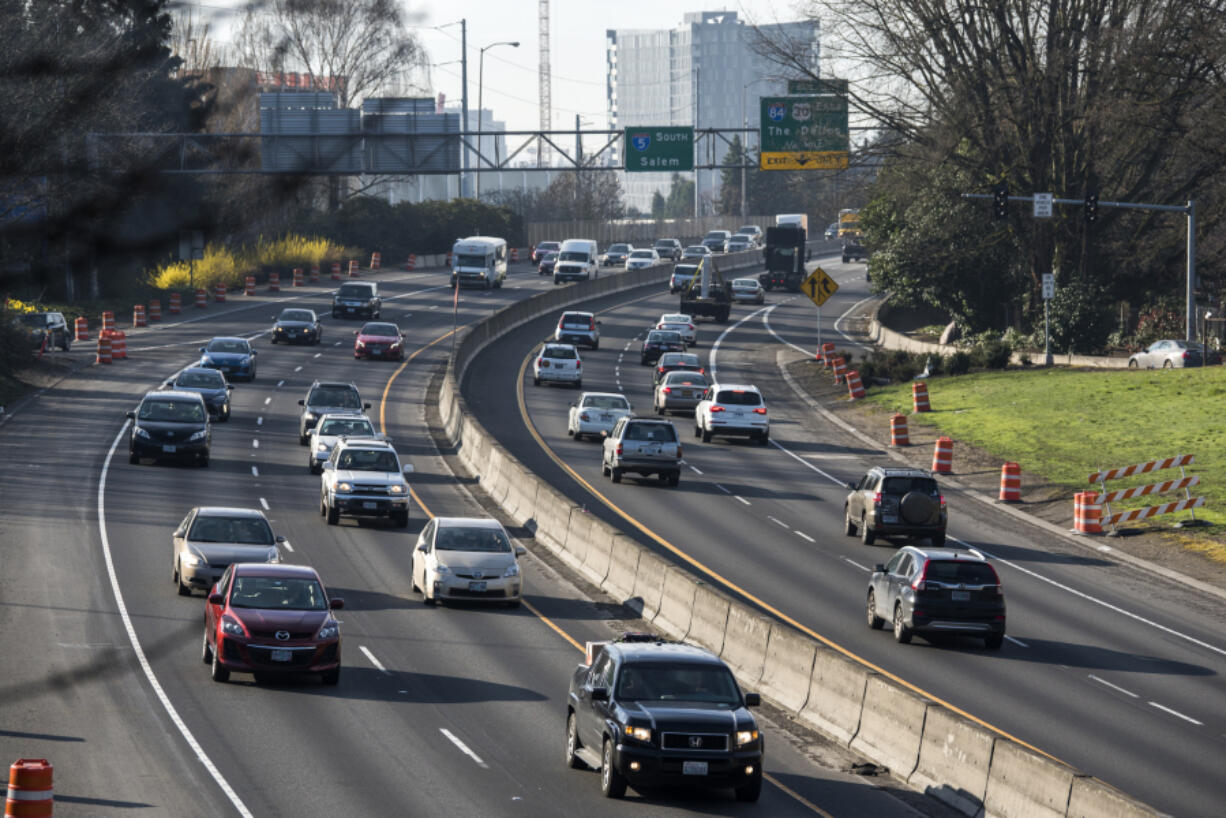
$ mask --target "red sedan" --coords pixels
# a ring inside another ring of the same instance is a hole
[[[369,322],[355,332],[356,338],[354,348],[354,359],[366,358],[403,361],[405,359],[404,338],[396,324],[380,322]]]
[[[306,566],[282,564],[236,563],[228,567],[210,593],[206,604],[202,659],[211,666],[212,680],[226,682],[231,672],[251,672],[258,681],[261,677],[294,673],[320,673],[323,685],[337,685],[340,674],[340,625],[331,615],[331,610],[343,608],[343,599],[328,597],[321,579],[314,569]]]

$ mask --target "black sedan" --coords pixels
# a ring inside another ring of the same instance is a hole
[[[558,258],[558,252],[551,251],[544,254],[541,259],[538,266],[538,274],[543,275],[552,275]]]
[[[167,388],[185,392],[194,392],[201,395],[205,402],[210,417],[223,422],[228,421],[231,415],[230,391],[234,387],[227,383],[223,374],[215,369],[196,367],[189,367],[179,372],[177,376],[165,382]]]
[[[312,345],[320,344],[322,337],[322,326],[316,314],[313,310],[301,308],[285,308],[275,319],[275,323],[271,333],[271,343],[276,344],[281,342],[292,344],[296,343]]]
[[[680,332],[661,330],[650,330],[641,346],[640,361],[641,365],[654,364],[664,352],[684,352],[686,348]]]

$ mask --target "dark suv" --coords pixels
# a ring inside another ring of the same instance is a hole
[[[760,704],[758,693],[742,693],[728,667],[712,652],[689,644],[667,642],[649,634],[627,634],[611,643],[588,643],[587,660],[573,672],[568,694],[565,756],[570,767],[600,769],[602,793],[611,799],[623,796],[627,786],[692,785],[708,788],[732,788],[740,801],[757,801],[761,790],[764,743],[753,715],[746,708]]]
[[[355,384],[344,382],[327,382],[315,381],[309,389],[306,397],[297,402],[303,409],[300,416],[298,436],[300,445],[307,445],[312,430],[321,416],[331,413],[347,413],[360,412],[371,408],[371,404],[363,402]]]
[[[877,537],[897,537],[928,538],[934,548],[945,544],[947,520],[946,503],[934,478],[923,470],[908,468],[874,467],[857,483],[846,484],[851,491],[845,502],[845,533],[850,536],[858,534],[865,545],[872,545]]]
[[[348,317],[364,317],[370,319],[379,319],[381,311],[381,301],[376,282],[348,282],[341,285],[334,295],[332,304],[331,313],[333,318]]]
[[[892,623],[896,642],[910,643],[913,634],[953,633],[983,637],[987,649],[999,649],[1003,642],[1006,622],[1004,597],[999,578],[993,567],[981,553],[974,550],[928,549],[906,546],[898,551],[886,566],[876,565],[869,581],[866,604],[866,617],[869,628],[880,629],[886,621]]]

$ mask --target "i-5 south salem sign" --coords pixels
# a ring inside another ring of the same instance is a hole
[[[761,102],[760,125],[761,142],[760,165],[761,170],[840,169],[848,168],[849,135],[848,126],[848,106],[846,97],[785,96],[781,97],[762,97]]]
[[[694,167],[694,133],[692,127],[626,127],[625,132],[625,167],[627,172],[658,172],[691,171]]]

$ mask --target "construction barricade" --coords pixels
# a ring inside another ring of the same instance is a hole
[[[1021,474],[1020,465],[1014,462],[1007,462],[1002,464],[998,500],[1005,502],[1021,502]]]
[[[161,321],[162,317],[161,306],[160,300],[154,299],[150,301],[148,308],[148,320],[151,322],[156,322]]]
[[[270,292],[280,292],[280,279],[279,272],[274,271],[269,273],[268,284],[268,288]]]
[[[416,267],[416,254],[409,254],[408,258],[404,266],[405,269],[409,271],[414,271]]]
[[[126,350],[126,335],[123,331],[117,330],[111,330],[109,333],[111,344],[112,359],[117,360],[126,359],[127,355]]]
[[[115,328],[115,322],[113,311],[103,311],[101,329],[104,330],[110,330]]]
[[[74,320],[75,341],[84,341],[89,340],[88,321],[85,317],[79,317]]]
[[[304,272],[302,268],[294,268],[292,271],[292,287],[300,287],[304,286]]]
[[[1101,520],[1103,524],[1110,527],[1112,535],[1116,534],[1118,524],[1187,510],[1191,518],[1175,525],[1182,526],[1197,523],[1194,509],[1204,505],[1204,497],[1192,497],[1190,488],[1198,485],[1200,480],[1198,475],[1187,476],[1184,468],[1194,462],[1194,455],[1179,455],[1131,466],[1095,472],[1089,476],[1089,483],[1099,483],[1100,490],[1096,497],[1103,510]],[[1106,481],[1175,468],[1179,469],[1181,477],[1161,482],[1112,491],[1106,490]],[[1184,499],[1153,506],[1112,513],[1110,503],[1144,496],[1162,494],[1174,491],[1183,491]]]
[[[182,306],[181,294],[177,292],[173,292],[169,294],[168,301],[168,310],[169,314],[174,315],[181,314]]]
[[[370,268],[373,272],[381,269],[381,252],[372,252]]]
[[[861,381],[858,371],[852,370],[846,371],[846,378],[849,394],[849,399],[856,400],[864,398],[866,393]]]
[[[1076,492],[1074,499],[1074,525],[1073,532],[1081,534],[1102,534],[1101,519],[1102,505],[1097,501],[1098,496],[1097,492],[1089,491],[1087,492]]]
[[[247,275],[244,280],[244,296],[254,296],[256,293],[256,279],[254,275]]]
[[[952,472],[952,439],[946,436],[939,436],[935,444],[931,471],[935,473],[947,474]]]
[[[511,253],[511,263],[519,263],[519,248],[512,248]]]
[[[111,340],[109,335],[110,331],[106,330],[102,330],[99,334],[96,357],[96,363],[101,364],[111,364],[113,360]]]
[[[52,816],[54,799],[53,780],[53,766],[45,759],[19,759],[10,766],[10,775],[7,791],[5,815],[26,818],[40,818]]]
[[[446,252],[445,265],[447,268],[451,268],[453,263],[453,251],[450,250]]]
[[[912,383],[913,403],[913,412],[918,413],[931,411],[927,387],[925,382],[920,381]]]
[[[196,308],[207,308],[208,295],[207,290],[203,288],[197,288],[195,291],[195,296],[194,303]]]
[[[815,355],[815,360],[827,367],[832,366],[832,359],[835,348],[835,344],[831,342],[824,342],[818,351]]]
[[[133,327],[146,327],[147,325],[145,306],[140,304],[134,305],[133,312]]]
[[[348,268],[348,278],[355,278],[359,277],[359,268],[357,260],[350,260]]]
[[[909,446],[909,435],[907,421],[907,417],[900,413],[896,413],[891,416],[890,422],[891,434],[891,446],[899,447],[904,446]]]
[[[214,300],[219,303],[225,303],[227,294],[227,286],[224,284],[217,283],[214,288]]]
[[[318,283],[320,280],[320,265],[316,263],[310,266],[309,277],[309,283]]]
[[[341,280],[341,265],[339,261],[335,261],[331,263],[331,280]]]
[[[834,381],[837,384],[842,382],[847,373],[847,368],[844,359],[841,357],[834,357],[832,365],[833,369]]]

